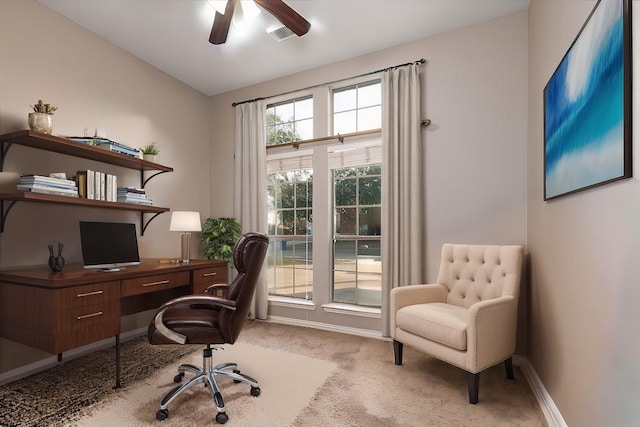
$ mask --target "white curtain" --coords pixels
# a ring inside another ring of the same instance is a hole
[[[242,226],[243,232],[257,232],[267,234],[266,164],[265,121],[265,105],[263,101],[254,102],[241,104],[235,107],[235,143],[234,158],[235,162],[234,175],[234,215]],[[254,295],[252,308],[249,314],[251,318],[267,319],[268,305],[268,292],[266,276],[266,260]]]
[[[383,111],[382,136],[383,163],[382,178],[383,218],[382,257],[383,261],[382,284],[382,334],[389,337],[389,293],[393,287],[423,283],[423,244],[424,232],[423,228],[424,192],[423,154],[421,137],[419,65],[414,64],[385,71],[382,77],[382,107]]]

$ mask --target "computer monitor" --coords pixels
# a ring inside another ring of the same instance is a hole
[[[129,223],[80,221],[80,234],[84,269],[97,269],[103,271],[117,271],[126,266],[136,265],[140,264],[136,229],[135,224]]]

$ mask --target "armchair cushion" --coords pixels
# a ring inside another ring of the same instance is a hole
[[[467,329],[469,312],[466,308],[445,303],[430,303],[428,304],[417,304],[404,307],[397,311],[396,317],[397,327],[432,341],[463,351],[467,349]]]

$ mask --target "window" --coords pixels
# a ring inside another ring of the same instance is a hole
[[[279,101],[267,107],[267,174],[268,220],[270,243],[267,261],[269,298],[278,315],[287,310],[314,310],[314,320],[330,322],[336,311],[373,318],[381,305],[381,138],[379,134],[367,134],[339,140],[311,135],[311,129],[330,135],[330,121],[342,123],[335,133],[350,133],[363,130],[379,129],[381,124],[381,83],[377,80],[365,82],[351,81],[345,88],[317,88],[293,99]],[[279,144],[296,141],[302,142],[296,149]],[[319,306],[325,310],[315,310]]]
[[[300,98],[267,106],[266,114],[266,128],[267,130],[266,145],[276,145],[290,143],[296,141],[313,138],[313,99],[310,95],[306,97]]]
[[[377,80],[364,83],[357,84],[342,88],[333,90],[333,127],[335,135],[381,128],[381,82]]]
[[[268,233],[270,237],[269,252],[267,257],[269,294],[274,295],[308,299],[312,299],[313,283],[313,249],[312,238],[313,230],[312,219],[313,173],[312,169],[299,169],[275,172],[268,175],[267,183],[268,205]],[[287,165],[296,164],[285,161],[272,159],[269,163],[269,169],[287,169]]]

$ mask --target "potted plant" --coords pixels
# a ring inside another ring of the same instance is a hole
[[[155,162],[155,158],[159,153],[160,152],[158,147],[155,142],[151,142],[153,143],[148,144],[145,146],[140,148],[140,150],[143,156],[143,159],[148,161]]]
[[[58,107],[48,103],[44,103],[40,98],[36,104],[30,106],[34,110],[28,116],[28,123],[31,130],[48,134],[52,134],[52,116]]]
[[[220,218],[209,218],[204,221],[201,237],[201,241],[205,244],[204,257],[207,259],[214,259],[227,261],[231,265],[233,258],[233,249],[240,236],[242,228],[235,218],[228,218],[222,217]]]

